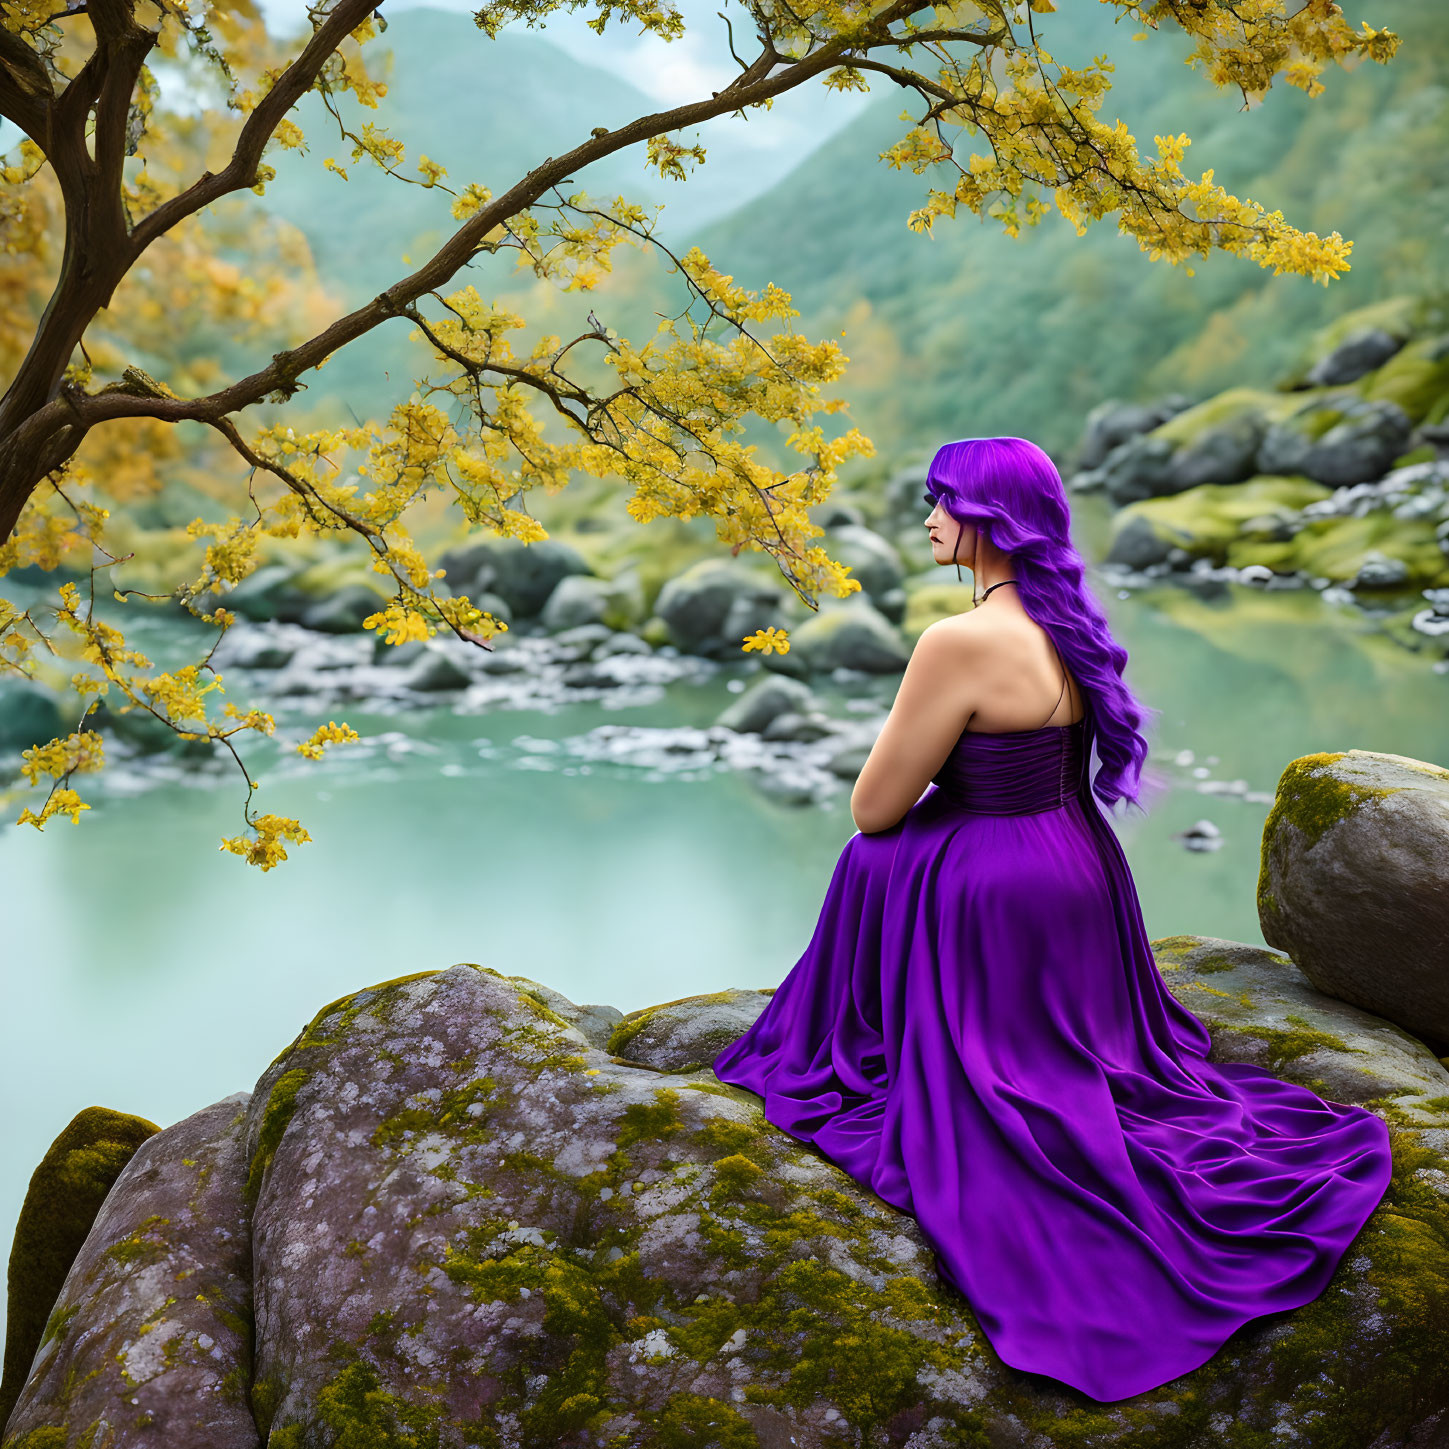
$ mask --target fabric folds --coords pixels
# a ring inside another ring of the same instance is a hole
[[[994,1350],[1011,1367],[1052,1376],[1105,1403],[1150,1390],[1204,1363],[1244,1321],[1314,1300],[1388,1187],[1392,1159],[1386,1123],[1366,1108],[1329,1101],[1252,1065],[1208,1062],[1208,1029],[1165,988],[1150,949],[1138,897],[1121,844],[1087,785],[1091,721],[1002,735],[967,732],[922,798],[892,830],[852,836],[839,856],[811,941],[753,1026],[713,1060],[717,1077],[760,1094],[768,1121],[821,1151],[888,1203],[915,1216],[935,1250],[940,1276],[966,1297]]]

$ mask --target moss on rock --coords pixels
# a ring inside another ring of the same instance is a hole
[[[1300,757],[1290,762],[1280,777],[1272,805],[1265,820],[1260,845],[1260,869],[1256,893],[1260,916],[1270,916],[1276,907],[1271,888],[1269,858],[1273,836],[1282,825],[1289,822],[1303,835],[1305,847],[1311,849],[1325,832],[1366,801],[1384,798],[1397,792],[1390,787],[1371,786],[1344,781],[1326,768],[1344,757],[1346,752],[1321,752]]]
[[[1260,475],[1238,484],[1203,484],[1169,496],[1146,499],[1126,505],[1117,513],[1116,524],[1119,529],[1134,517],[1145,518],[1156,531],[1194,555],[1209,558],[1220,564],[1227,561],[1247,522],[1265,516],[1289,517],[1308,504],[1329,496],[1331,489],[1301,476]],[[1289,544],[1281,543],[1268,547],[1289,548]]]
[[[9,1417],[48,1328],[48,1322],[64,1281],[110,1189],[139,1146],[162,1129],[146,1119],[93,1105],[78,1113],[55,1140],[35,1170],[16,1225],[9,1265],[7,1328],[3,1379],[0,1383],[0,1426]],[[51,1338],[65,1331],[63,1322],[49,1325]]]

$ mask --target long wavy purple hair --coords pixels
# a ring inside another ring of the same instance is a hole
[[[957,521],[975,525],[1012,560],[1012,573],[1027,614],[1046,630],[1082,690],[1101,764],[1092,783],[1093,793],[1109,808],[1122,798],[1141,808],[1142,773],[1149,746],[1141,727],[1160,713],[1139,701],[1122,679],[1129,654],[1112,636],[1103,610],[1086,584],[1084,562],[1070,538],[1070,511],[1064,484],[1050,457],[1035,443],[1016,437],[966,439],[947,443],[936,452],[928,469],[927,502],[939,502]]]

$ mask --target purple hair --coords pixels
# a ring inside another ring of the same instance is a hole
[[[1070,510],[1061,476],[1048,455],[1037,444],[1015,437],[965,439],[944,444],[934,455],[927,474],[927,502],[940,504],[958,521],[978,526],[996,547],[1011,557],[1020,598],[1029,616],[1046,630],[1085,695],[1089,751],[1093,735],[1101,764],[1092,783],[1093,793],[1109,808],[1121,798],[1141,808],[1141,776],[1149,746],[1140,727],[1161,712],[1143,706],[1122,680],[1129,653],[1112,637],[1105,614],[1085,582],[1085,564],[1070,537]]]

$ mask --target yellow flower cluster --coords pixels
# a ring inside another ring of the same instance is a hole
[[[774,653],[785,654],[790,650],[788,631],[772,626],[766,629],[757,631],[744,639],[742,647],[745,652],[756,651],[763,653]]]
[[[250,823],[255,832],[253,837],[242,836],[223,838],[219,849],[241,856],[250,864],[255,865],[265,872],[289,858],[283,842],[288,841],[298,844],[311,842],[310,834],[294,819],[269,814],[258,817]]]
[[[330,720],[326,725],[320,726],[310,738],[297,746],[297,752],[310,759],[317,760],[322,759],[327,744],[356,742],[359,738],[358,733],[346,724],[340,725]]]

